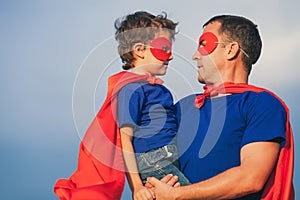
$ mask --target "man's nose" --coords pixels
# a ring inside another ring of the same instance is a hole
[[[197,51],[193,54],[192,58],[193,60],[197,60],[201,59],[201,55],[199,51]]]

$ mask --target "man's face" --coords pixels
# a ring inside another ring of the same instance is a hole
[[[217,43],[222,40],[218,32],[221,25],[219,22],[213,22],[208,24],[203,31],[203,34],[200,36],[199,41],[198,48],[194,55],[193,54],[193,59],[197,61],[198,73],[198,79],[200,83],[209,84],[218,84],[221,80],[221,75],[222,71],[221,69],[224,64],[225,48],[221,47],[224,46]]]

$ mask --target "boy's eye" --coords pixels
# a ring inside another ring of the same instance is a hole
[[[206,40],[201,40],[199,43],[199,47],[205,47],[207,42]]]
[[[169,52],[170,51],[170,47],[168,46],[163,46],[162,49],[164,52]]]
[[[150,49],[153,56],[159,60],[163,60],[164,61],[169,59],[172,54],[172,44],[170,40],[164,37],[158,37],[150,42]]]

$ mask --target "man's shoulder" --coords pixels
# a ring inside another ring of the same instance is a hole
[[[194,105],[194,103],[196,96],[200,94],[201,93],[196,93],[198,94],[191,94],[187,96],[183,97],[176,102],[176,106],[184,107],[186,105]]]
[[[277,95],[273,92],[272,91],[262,87],[260,87],[253,85],[248,85],[248,89],[244,92],[250,94],[251,97],[264,99],[268,100],[272,100],[277,101],[281,103],[284,103],[282,99]]]
[[[250,91],[244,92],[241,96],[246,99],[250,102],[254,103],[255,102],[259,102],[265,104],[273,104],[282,105],[281,99],[276,95],[273,92],[266,90],[257,92],[253,91]]]
[[[201,93],[196,93],[198,94],[191,94],[183,97],[179,99],[177,103],[182,102],[190,101],[193,100],[193,102],[195,98],[197,98],[195,97]]]

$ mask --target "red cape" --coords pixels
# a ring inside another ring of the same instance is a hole
[[[59,179],[54,186],[54,193],[62,200],[113,200],[120,199],[123,191],[125,180],[124,166],[119,131],[116,121],[117,94],[120,89],[127,84],[133,82],[147,81],[153,84],[156,81],[145,75],[138,75],[127,72],[121,72],[110,77],[108,81],[108,91],[106,99],[100,110],[86,132],[84,137],[80,145],[78,163],[78,168],[69,179]]]
[[[201,107],[207,97],[215,95],[219,93],[242,93],[247,91],[260,92],[264,91],[269,93],[276,98],[281,102],[285,109],[287,118],[286,121],[286,137],[285,146],[281,149],[277,163],[277,164],[267,182],[264,189],[262,199],[265,200],[294,200],[293,174],[294,168],[294,146],[292,130],[290,123],[289,114],[289,110],[285,103],[276,95],[272,92],[265,89],[250,85],[246,84],[236,84],[228,82],[224,83],[218,87],[212,88],[205,86],[205,90],[204,94],[196,97],[195,103],[197,107]]]

